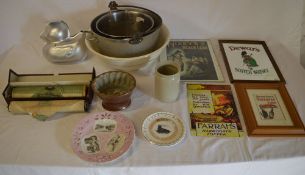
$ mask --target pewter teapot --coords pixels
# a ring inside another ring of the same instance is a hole
[[[49,60],[54,63],[63,63],[76,62],[84,60],[87,56],[87,53],[86,48],[84,42],[85,38],[85,34],[81,32],[79,32],[73,36],[70,35],[70,31],[68,25],[63,21],[52,21],[46,25],[45,30],[41,33],[40,37],[46,42],[42,50],[44,56]]]

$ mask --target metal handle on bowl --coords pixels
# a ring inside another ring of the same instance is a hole
[[[115,10],[117,10],[118,5],[119,6],[116,2],[117,1],[111,1],[108,6],[110,9],[110,11]]]
[[[141,43],[143,40],[142,34],[140,33],[135,34],[129,41],[128,40],[129,44],[133,44],[133,45]]]
[[[132,44],[133,45],[141,43],[143,40],[143,34],[141,33],[137,33],[134,35],[128,40],[129,44]],[[111,1],[108,6],[110,9],[110,14],[113,11],[118,10],[118,7],[122,7],[123,6],[119,6],[116,2],[117,1]]]
[[[98,41],[98,39],[95,34],[91,31],[82,30],[79,32],[84,33],[86,34],[86,39],[88,39],[90,41]],[[87,37],[87,33],[88,35],[89,33],[90,37]]]

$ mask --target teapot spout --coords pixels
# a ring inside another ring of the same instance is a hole
[[[42,32],[40,35],[40,37],[43,41],[48,42],[49,42],[49,41],[46,36],[45,32]]]

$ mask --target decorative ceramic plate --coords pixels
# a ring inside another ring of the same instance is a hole
[[[176,144],[182,140],[184,138],[185,134],[185,129],[183,123],[180,119],[180,118],[175,115],[171,113],[165,112],[159,112],[152,114],[145,119],[142,126],[142,132],[144,136],[150,143],[162,146],[170,146]]]
[[[132,143],[135,136],[135,131],[133,123],[129,119],[123,115],[119,113],[109,112],[104,112],[100,113],[92,114],[82,119],[76,126],[73,132],[72,137],[72,147],[75,153],[81,158],[88,161],[93,162],[106,162],[114,160],[120,157],[124,153],[128,150]]]

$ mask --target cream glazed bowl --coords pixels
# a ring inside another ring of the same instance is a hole
[[[99,75],[94,79],[92,84],[92,88],[96,95],[100,97],[102,100],[102,105],[106,110],[113,111],[119,111],[124,109],[128,107],[131,103],[131,95],[136,86],[136,81],[134,77],[130,74],[126,72],[120,71],[108,71],[110,72],[106,72]]]
[[[97,44],[95,40],[88,37],[86,38],[85,43],[88,49],[97,56],[105,63],[111,67],[115,69],[123,70],[126,71],[130,71],[137,70],[157,60],[157,59],[165,48],[169,42],[170,38],[170,34],[169,31],[165,25],[163,24],[160,29],[160,33],[159,35],[156,43],[152,50],[149,53],[133,57],[115,57],[107,55],[101,52],[98,48]]]

